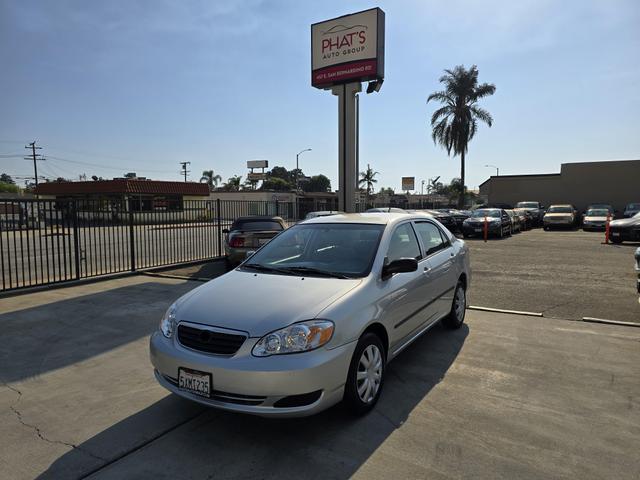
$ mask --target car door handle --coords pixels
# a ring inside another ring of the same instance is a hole
[[[428,275],[430,273],[431,269],[429,266],[425,266],[423,269],[423,274],[427,274]]]

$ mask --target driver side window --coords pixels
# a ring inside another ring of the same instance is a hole
[[[414,258],[418,261],[421,257],[421,254],[419,245],[411,224],[407,223],[397,227],[393,233],[391,238],[387,255],[388,262],[390,263],[401,258]]]

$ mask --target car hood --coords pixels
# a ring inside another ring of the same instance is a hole
[[[197,288],[179,300],[176,315],[178,321],[185,321],[244,331],[252,337],[257,337],[299,321],[317,318],[325,308],[362,283],[362,279],[337,279],[321,277],[306,277],[248,272],[234,270]]]
[[[563,213],[557,212],[559,213],[546,213],[545,216],[548,217],[558,218],[561,217],[570,217],[574,215],[570,213]]]
[[[631,217],[633,218],[630,218],[614,220],[610,222],[610,226],[615,227],[621,227],[636,226],[640,225],[640,218],[636,217]]]
[[[606,221],[608,217],[604,216],[585,216],[584,219],[584,221]]]

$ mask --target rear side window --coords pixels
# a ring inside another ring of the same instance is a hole
[[[426,256],[430,255],[446,247],[447,243],[443,238],[439,228],[430,222],[416,222],[415,226],[417,232],[420,237],[425,249]]]
[[[412,258],[419,259],[421,258],[421,254],[419,245],[413,229],[409,223],[407,223],[396,228],[391,237],[387,256],[389,263],[402,258]]]
[[[275,221],[267,220],[248,220],[239,222],[233,224],[231,230],[250,231],[279,231],[284,230],[282,226],[279,222]]]

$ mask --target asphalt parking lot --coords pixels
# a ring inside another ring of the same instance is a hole
[[[148,336],[171,301],[200,283],[141,275],[4,298],[0,307],[0,381],[0,477],[9,479],[50,478],[355,478],[637,478],[640,462],[637,442],[640,435],[640,329],[473,311],[469,311],[465,327],[453,333],[436,327],[391,363],[382,399],[372,414],[355,420],[338,407],[307,419],[270,420],[206,409],[168,394],[154,381],[147,353]]]
[[[629,322],[640,322],[640,307],[636,285],[636,274],[634,268],[634,251],[640,244],[630,243],[603,245],[604,232],[584,232],[580,230],[561,230],[545,231],[541,229],[534,229],[501,239],[491,239],[486,243],[480,239],[469,239],[473,279],[468,303],[478,306],[543,313],[545,317],[576,319],[590,317]]]

